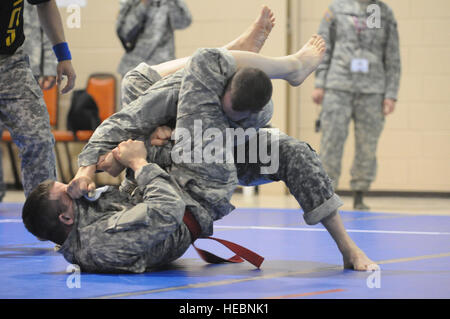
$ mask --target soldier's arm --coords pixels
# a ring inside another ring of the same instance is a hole
[[[146,22],[147,17],[147,13],[149,5],[148,1],[134,0],[121,0],[119,13],[116,23],[116,30],[117,34],[124,45],[127,46],[127,44],[135,41],[139,34],[142,30]]]
[[[192,22],[192,17],[190,12],[184,0],[168,0],[169,12],[169,18],[172,29],[184,29],[190,26]]]
[[[42,77],[39,80],[40,87],[44,90],[50,89],[54,86],[56,82],[57,68],[57,60],[53,51],[51,43],[48,37],[43,33],[41,38],[42,44],[41,60],[41,64],[40,68]]]
[[[79,169],[75,176],[69,184],[68,194],[74,199],[79,198],[90,191],[94,186],[92,181],[95,174],[96,165],[101,155],[105,154],[113,149],[121,142],[128,139],[147,139],[154,130],[159,126],[168,122],[172,115],[176,113],[172,108],[176,107],[171,101],[171,96],[164,89],[159,91],[146,94],[138,98],[125,108],[106,119],[100,125],[94,132],[90,139],[81,152],[78,157]]]
[[[399,87],[401,71],[401,61],[399,45],[399,37],[396,19],[395,18],[393,12],[389,9],[389,17],[388,21],[387,30],[388,35],[384,55],[384,59],[386,82],[385,99],[397,100],[398,91]]]
[[[175,106],[171,100],[172,97],[167,90],[151,90],[146,94],[141,96],[131,103],[125,108],[109,117],[100,124],[96,129],[88,142],[84,147],[78,158],[78,163],[80,167],[95,164],[100,156],[115,148],[120,142],[130,139],[141,139],[148,138],[153,131],[159,126],[165,123],[175,114],[173,109]]]
[[[328,70],[330,66],[332,56],[334,48],[335,38],[335,14],[331,6],[326,12],[320,24],[318,34],[321,35],[326,42],[326,52],[323,59],[321,63],[317,69],[315,75],[315,88],[325,88],[325,83]]]
[[[37,4],[37,9],[41,25],[44,31],[54,46],[65,43],[65,37],[61,17],[58,9],[54,0],[50,0],[45,2],[40,0],[28,0],[32,4]],[[61,84],[63,75],[67,76],[67,84],[62,90],[63,94],[72,90],[75,84],[76,75],[71,63],[71,58],[66,55],[64,58],[60,59],[57,66],[57,83]]]
[[[161,76],[155,69],[144,62],[142,62],[137,66],[133,69],[127,72],[123,78],[121,84],[122,108],[126,107],[132,102],[141,96],[154,84],[161,79]]]
[[[43,34],[42,39],[42,45],[43,49],[42,54],[42,75],[45,76],[56,76],[57,59],[56,58],[54,53],[52,49],[52,45],[50,41],[50,40],[46,34]]]
[[[127,95],[127,99],[123,96],[126,106],[120,111],[116,113],[101,123],[92,136],[79,155],[78,160],[79,168],[75,176],[69,184],[69,195],[74,199],[79,198],[87,193],[96,186],[93,182],[96,169],[96,165],[101,155],[106,154],[114,148],[121,142],[128,139],[147,138],[157,127],[166,123],[176,111],[168,91],[164,90],[147,94],[141,94],[145,87],[149,87],[160,78],[157,73],[146,67],[142,74],[138,75],[139,80],[136,84],[133,74],[129,72],[122,83],[127,88],[122,91],[122,95]],[[129,91],[139,91],[132,94]]]

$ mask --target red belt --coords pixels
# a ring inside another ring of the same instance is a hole
[[[220,263],[228,262],[235,263],[240,263],[246,260],[258,268],[259,268],[265,258],[248,249],[234,243],[225,240],[212,237],[206,237],[207,239],[211,239],[216,241],[222,244],[228,248],[236,254],[236,255],[228,259],[224,259],[213,254],[207,251],[197,248],[194,244],[195,240],[199,238],[201,233],[201,228],[197,221],[192,214],[192,213],[186,210],[184,215],[183,220],[190,232],[192,237],[192,244],[201,258],[206,262],[215,264]]]

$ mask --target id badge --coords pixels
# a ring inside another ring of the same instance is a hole
[[[369,62],[367,59],[357,58],[353,58],[351,62],[351,71],[354,73],[368,73],[369,71]]]

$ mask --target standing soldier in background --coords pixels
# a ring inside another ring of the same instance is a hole
[[[52,89],[56,82],[56,73],[57,61],[53,51],[51,43],[47,36],[44,33],[40,25],[36,7],[24,1],[24,12],[23,10],[25,40],[23,44],[24,53],[28,55],[31,69],[35,78],[42,90]],[[6,187],[3,176],[2,157],[2,150],[0,147],[0,202],[1,202],[6,192]],[[0,127],[0,131],[3,131],[3,127]]]
[[[354,192],[354,209],[369,210],[363,202],[363,195],[369,188],[375,178],[377,165],[376,154],[377,144],[385,122],[385,116],[393,112],[397,99],[401,69],[397,23],[392,10],[383,2],[376,0],[335,0],[325,14],[318,32],[327,42],[327,51],[323,61],[316,71],[315,88],[312,95],[313,101],[317,104],[322,104],[322,110],[317,129],[322,129],[320,156],[326,171],[332,179],[336,189],[341,171],[341,163],[344,145],[348,134],[349,121],[353,118],[355,134],[355,155],[351,172],[351,188]]]
[[[184,0],[120,0],[120,10],[116,25],[116,31],[126,51],[119,65],[118,71],[122,76],[142,62],[153,65],[175,59],[174,30],[187,28],[192,23],[192,18]]]
[[[23,15],[24,9],[24,0],[1,0],[0,5],[0,124],[10,132],[14,143],[18,146],[21,159],[22,180],[26,197],[33,188],[41,182],[49,178],[56,178],[56,169],[54,147],[54,138],[51,132],[48,113],[41,90],[38,85],[29,64],[29,60],[22,47],[25,37],[23,29],[24,25]],[[36,5],[39,19],[43,29],[53,44],[53,49],[58,60],[56,71],[58,84],[60,84],[64,74],[68,78],[66,86],[62,89],[62,93],[67,93],[74,87],[76,76],[71,63],[71,57],[68,45],[65,41],[64,32],[60,15],[54,0],[27,0],[31,4]]]

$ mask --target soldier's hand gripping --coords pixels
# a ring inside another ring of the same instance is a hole
[[[87,194],[89,195],[96,190],[96,186],[94,181],[94,177],[96,166],[94,165],[84,167],[80,167],[80,168],[75,176],[69,184],[67,190],[67,192],[72,199],[77,199]]]
[[[147,151],[144,142],[140,141],[134,141],[130,139],[130,140],[121,143],[114,149],[112,151],[114,158],[126,167],[128,167],[135,171],[139,169],[148,163],[146,159],[147,157]]]
[[[150,139],[150,143],[151,145],[160,146],[167,144],[171,137],[172,131],[171,127],[165,126],[160,126],[151,134]]]

